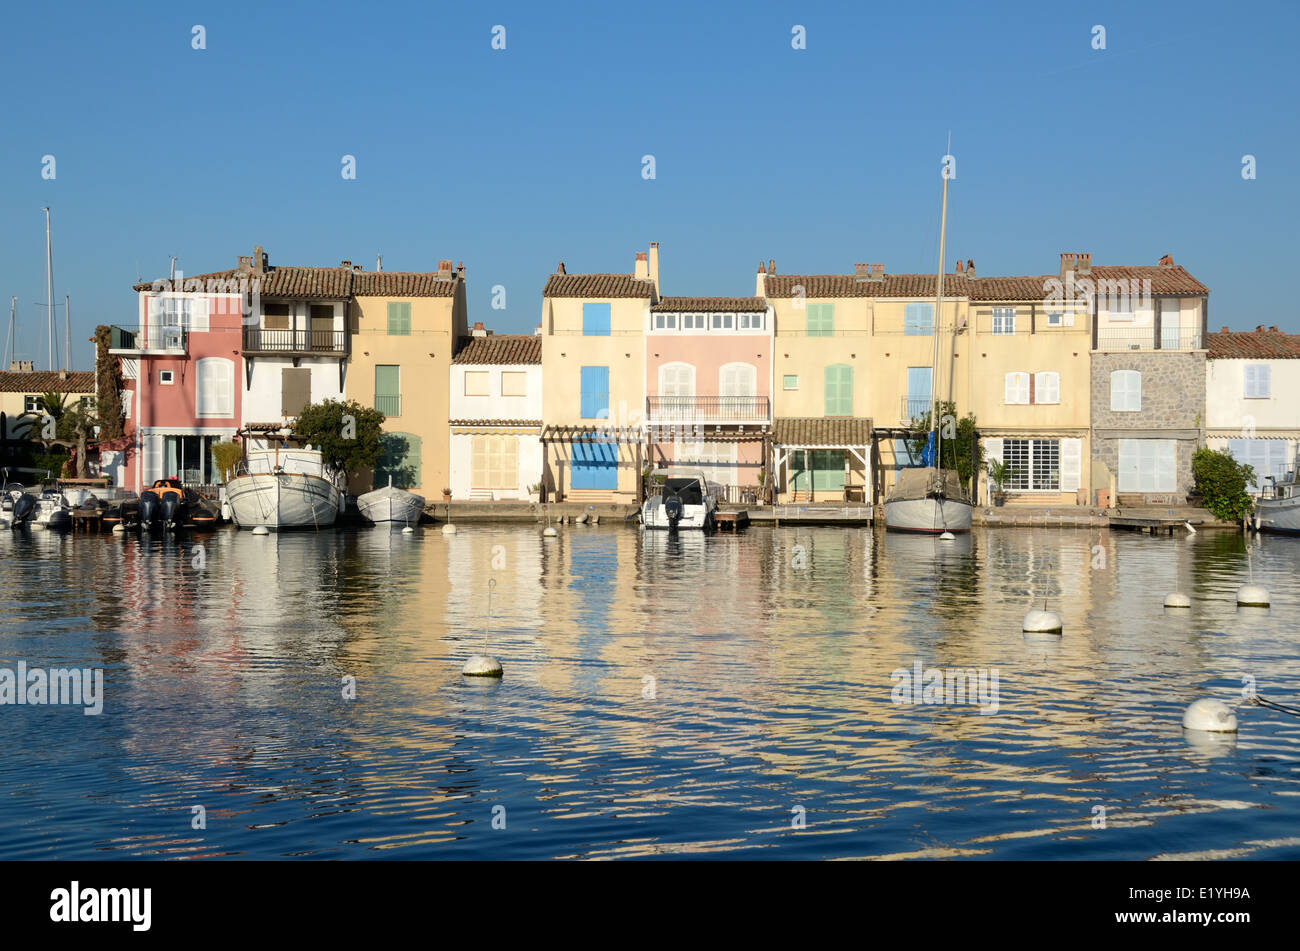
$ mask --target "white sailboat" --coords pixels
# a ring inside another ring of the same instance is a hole
[[[226,485],[226,497],[234,523],[241,528],[265,527],[269,529],[327,527],[333,525],[344,503],[339,474],[325,464],[321,452],[308,447],[303,449],[276,448],[250,451],[242,468]]]
[[[425,507],[425,499],[421,496],[392,486],[392,478],[390,474],[387,486],[356,497],[358,509],[363,517],[376,524],[395,523],[406,525],[418,523]]]
[[[942,468],[942,430],[939,424],[939,387],[932,384],[932,403],[930,417],[930,439],[934,449],[934,466],[900,469],[896,483],[887,494],[884,503],[885,528],[890,531],[933,534],[970,532],[973,506],[963,490],[957,472]],[[943,183],[938,273],[937,277],[932,380],[937,383],[939,359],[939,337],[943,330],[942,306],[946,247],[946,212],[949,172],[946,163],[943,167]]]
[[[1264,491],[1255,502],[1255,526],[1257,531],[1272,532],[1287,534],[1300,534],[1300,483],[1297,479],[1297,466],[1291,465],[1279,480],[1271,476],[1264,477]]]

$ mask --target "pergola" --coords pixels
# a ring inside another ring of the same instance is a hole
[[[832,450],[841,451],[858,460],[870,479],[872,470],[869,460],[873,429],[871,418],[849,417],[813,417],[809,418],[776,418],[773,427],[773,472],[781,476],[783,465],[785,469],[783,483],[789,485],[789,462],[793,453],[811,450]]]

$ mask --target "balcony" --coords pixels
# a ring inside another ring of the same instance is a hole
[[[1201,330],[1161,327],[1158,337],[1154,326],[1135,328],[1098,328],[1096,351],[1161,350],[1185,351],[1203,349]]]
[[[157,354],[183,354],[187,352],[188,334],[186,330],[180,327],[150,323],[134,329],[129,329],[115,325],[110,326],[110,352],[128,355]]]
[[[922,417],[931,412],[932,406],[932,397],[928,395],[922,396],[905,396],[901,398],[900,420],[904,423],[909,423],[914,419]]]
[[[770,422],[769,400],[765,397],[749,396],[652,396],[647,398],[647,418],[650,423],[764,424]]]
[[[374,402],[374,409],[382,413],[387,417],[400,417],[401,413],[401,399],[400,395],[376,395]]]
[[[349,353],[349,335],[346,331],[319,330],[268,329],[246,326],[243,330],[243,352],[247,354],[322,355],[343,355]]]

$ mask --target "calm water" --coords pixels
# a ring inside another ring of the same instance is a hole
[[[1262,695],[1300,706],[1300,540],[1267,538],[1252,548],[1254,577],[1272,590],[1272,611],[1237,611],[1232,595],[1248,574],[1241,536],[1207,532],[1173,539],[1079,531],[989,530],[951,544],[843,528],[755,528],[738,536],[668,538],[618,526],[573,526],[551,541],[534,528],[465,525],[458,536],[362,530],[259,538],[229,530],[175,540],[5,532],[0,538],[0,666],[95,666],[105,669],[104,713],[85,717],[77,706],[0,706],[0,858],[190,857],[581,858],[701,855],[753,858],[944,857],[1039,858],[1300,857],[1300,719],[1242,703],[1237,739],[1208,744],[1181,730],[1181,710],[1200,696],[1240,703],[1242,676],[1254,676]],[[892,671],[922,667],[997,669],[999,707],[894,704]],[[481,648],[490,578],[495,578],[489,646],[506,667],[502,682],[469,681],[458,673],[466,657]],[[1019,622],[1032,600],[1046,596],[1065,621],[1061,639],[1026,637]],[[1195,598],[1192,612],[1166,616],[1161,600],[1180,585]],[[207,829],[192,829],[192,806],[205,808]],[[356,700],[343,699],[342,677],[356,677]],[[1106,828],[1094,828],[1094,806],[1105,807]]]

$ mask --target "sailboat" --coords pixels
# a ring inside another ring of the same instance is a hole
[[[387,486],[358,496],[357,504],[360,514],[373,523],[379,524],[384,523],[405,524],[418,523],[425,507],[425,499],[418,495],[392,486],[392,475],[389,475]]]
[[[942,467],[942,431],[939,425],[938,386],[932,386],[932,401],[928,442],[922,455],[923,467],[900,469],[895,484],[885,496],[884,513],[886,529],[891,531],[933,534],[970,532],[972,522],[972,503],[963,490],[958,473]],[[943,168],[943,183],[938,273],[937,277],[932,380],[938,377],[939,337],[943,330],[942,310],[946,240],[946,217],[949,171],[946,163]]]

